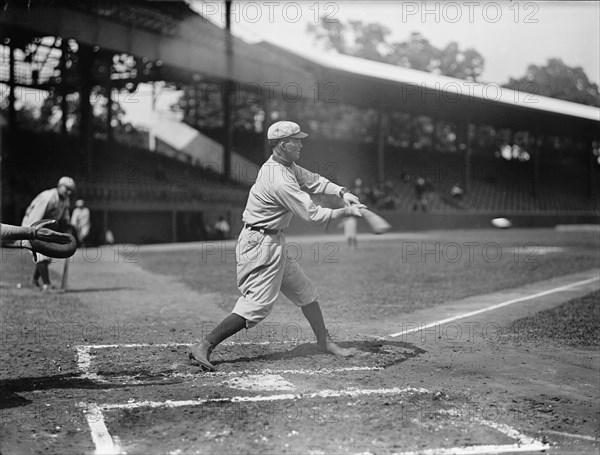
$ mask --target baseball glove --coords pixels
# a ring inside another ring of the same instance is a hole
[[[57,232],[58,224],[55,220],[41,220],[31,225],[35,230],[34,237],[31,241],[31,249],[34,254],[39,253],[46,256],[54,258],[67,258],[72,256],[75,252],[77,248],[77,241],[73,235],[66,233]]]

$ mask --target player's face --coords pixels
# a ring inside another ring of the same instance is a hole
[[[71,195],[73,193],[73,189],[65,185],[60,185],[58,188],[59,197],[64,198]]]
[[[302,148],[302,144],[300,139],[289,138],[282,144],[282,148],[284,152],[285,159],[289,161],[297,161],[300,157],[300,152]]]

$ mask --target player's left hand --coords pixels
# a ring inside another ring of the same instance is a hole
[[[360,204],[360,201],[358,197],[351,193],[350,192],[346,192],[343,196],[344,203],[346,207],[348,207],[352,205]]]
[[[56,220],[42,220],[36,224],[35,222],[33,226],[34,230],[33,239],[51,243],[62,244],[67,244],[71,242],[71,237],[67,234],[61,233],[48,228],[45,226],[57,225]]]

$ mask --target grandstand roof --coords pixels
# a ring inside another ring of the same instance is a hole
[[[292,81],[308,87],[315,83],[311,75],[300,69],[286,67],[277,55],[232,36],[231,41],[231,59],[227,58],[227,42],[228,32],[216,26],[191,9],[184,0],[156,1],[130,0],[101,0],[92,2],[72,0],[31,0],[27,2],[14,1],[6,2],[4,8],[0,13],[0,37],[10,37],[14,43],[27,43],[28,39],[48,35],[74,39],[79,43],[94,46],[100,51],[105,49],[134,55],[155,61],[160,61],[161,65],[173,69],[168,71],[169,80],[189,81],[191,76],[199,75],[203,78],[228,79],[244,83],[252,82],[260,84],[266,81],[283,85]]]
[[[305,52],[286,49],[263,42],[261,46],[276,51],[284,58],[295,61],[305,69],[320,74],[321,89],[328,82],[336,82],[339,101],[377,108],[383,105],[388,108],[457,120],[461,118],[474,122],[519,129],[543,130],[556,134],[585,134],[598,127],[600,120],[600,109],[595,107],[504,88],[495,83],[478,83],[332,52]]]

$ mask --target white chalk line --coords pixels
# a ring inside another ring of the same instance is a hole
[[[311,393],[246,396],[241,396],[226,398],[215,398],[192,400],[185,400],[158,402],[150,401],[106,404],[100,405],[95,403],[89,404],[82,403],[78,405],[84,408],[93,441],[96,447],[95,454],[123,454],[118,437],[111,437],[105,424],[103,411],[117,409],[160,408],[174,408],[186,406],[198,406],[215,403],[229,403],[262,402],[319,398],[352,397],[374,395],[394,395],[410,393],[417,393],[426,394],[430,393],[427,389],[407,387],[408,388],[376,389],[363,389],[327,390]]]
[[[565,437],[574,438],[590,441],[599,441],[599,438],[591,436],[574,434],[563,432],[551,430],[545,430],[544,433],[556,435]]]
[[[493,454],[514,453],[537,452],[544,450],[548,450],[550,446],[540,443],[539,444],[527,445],[512,444],[500,445],[478,445],[461,447],[447,448],[423,449],[424,450],[396,453],[393,455],[470,455]]]
[[[88,421],[93,440],[96,446],[96,454],[105,453],[122,453],[118,439],[110,437],[104,421],[103,411],[118,409],[161,408],[174,408],[188,406],[198,406],[215,403],[223,403],[232,404],[236,403],[293,400],[316,398],[355,397],[373,395],[396,395],[410,393],[429,394],[428,389],[408,387],[406,388],[326,390],[318,392],[303,394],[288,394],[211,398],[207,399],[168,401],[162,402],[148,401],[124,403],[81,405],[86,407]],[[417,451],[403,452],[396,455],[439,455],[462,454],[466,455],[488,453],[492,454],[511,453],[520,453],[547,450],[549,446],[534,438],[525,435],[510,426],[493,422],[483,419],[474,419],[478,423],[491,428],[517,441],[513,444],[493,445],[481,445],[447,448],[426,449]],[[453,414],[452,409],[439,412]]]
[[[371,389],[361,389],[351,388],[339,390],[323,390],[316,392],[309,393],[242,396],[211,398],[191,400],[144,401],[128,403],[117,403],[98,405],[101,410],[123,409],[154,408],[174,408],[188,406],[198,406],[215,403],[245,403],[295,400],[317,398],[329,398],[344,397],[353,398],[362,396],[377,395],[426,394],[430,393],[427,389],[421,388],[405,387],[407,388]]]
[[[84,407],[84,412],[86,415],[86,419],[90,428],[91,435],[95,446],[95,454],[117,455],[123,453],[120,446],[118,438],[113,439],[107,429],[102,411],[95,403],[89,404],[79,403],[80,406]]]
[[[92,344],[86,345],[76,345],[77,359],[77,366],[81,374],[80,378],[95,380],[102,382],[107,381],[96,373],[90,371],[93,356],[90,351],[93,349],[104,349],[127,348],[149,347],[166,348],[171,348],[181,346],[189,346],[195,343],[160,343],[156,344],[150,343],[131,343],[127,344],[102,344],[96,345]],[[246,345],[257,345],[280,344],[295,344],[300,342],[296,340],[286,340],[282,341],[266,341],[256,342],[252,341],[244,342],[227,342],[220,344],[225,346]]]
[[[489,445],[479,445],[458,447],[425,449],[416,451],[404,452],[395,455],[451,455],[459,454],[463,455],[478,454],[493,454],[508,453],[527,452],[547,450],[549,446],[534,438],[525,435],[513,428],[507,425],[486,420],[475,417],[474,421],[480,424],[491,428],[517,441],[513,444]],[[452,409],[446,410],[439,410],[438,413],[443,414],[460,415],[460,411]]]
[[[423,326],[409,329],[388,335],[391,337],[396,337],[409,334],[414,332],[421,331],[450,322],[490,311],[507,306],[512,304],[529,300],[569,289],[596,281],[600,280],[599,276],[551,289],[537,293],[509,300],[495,305],[449,318],[424,325]]]
[[[92,356],[90,352],[90,346],[76,346],[77,356],[77,364],[78,368],[82,373],[80,378],[94,380],[98,380],[100,379],[97,373],[90,372],[91,364],[92,360]]]
[[[227,372],[210,372],[200,371],[196,373],[172,372],[158,373],[145,379],[138,379],[142,374],[135,376],[128,375],[114,376],[99,375],[95,373],[90,373],[85,377],[104,383],[114,383],[141,384],[155,382],[157,379],[167,381],[170,379],[180,379],[225,378],[231,377],[261,374],[266,375],[278,375],[282,374],[311,376],[320,375],[328,375],[345,372],[378,371],[385,369],[382,367],[342,367],[334,368],[313,370],[301,369],[269,369],[239,370]],[[90,375],[94,375],[93,379]]]

